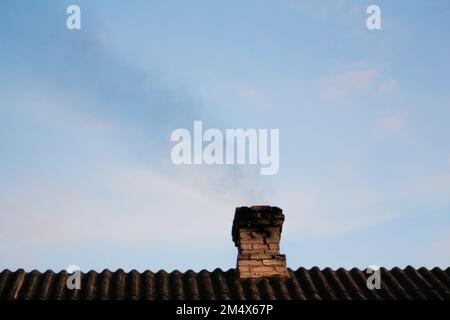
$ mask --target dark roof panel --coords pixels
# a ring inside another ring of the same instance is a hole
[[[372,300],[419,299],[450,300],[450,268],[443,270],[436,268],[429,270],[425,268],[416,269],[412,267],[405,268],[381,269],[381,278],[382,288],[378,290],[369,290],[366,285],[367,276],[365,271],[354,268],[350,270],[341,268],[335,271],[329,268],[321,269],[315,267],[311,269],[300,268],[296,270],[288,270],[290,277],[284,278],[239,279],[236,270],[223,271],[219,268],[211,272],[204,270],[197,273],[191,270],[185,272],[175,271],[168,273],[162,270],[155,273],[150,271],[140,272],[133,270],[127,273],[121,269],[114,272],[105,270],[100,273],[93,271],[81,274],[82,285],[80,290],[69,290],[66,285],[68,274],[64,271],[57,273],[50,271],[43,273],[36,271],[26,272],[21,269],[14,272],[5,270],[0,273],[0,299],[35,299],[39,300],[54,299],[86,300],[95,299],[127,299],[162,300],[166,299],[183,300],[212,299],[227,300],[231,299],[270,300],[278,299],[283,300],[295,299],[306,300]]]

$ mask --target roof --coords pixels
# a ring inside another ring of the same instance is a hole
[[[445,299],[450,300],[450,268],[443,270],[437,267],[430,270],[423,268],[416,269],[409,266],[404,269],[396,268],[389,270],[381,267],[381,289],[369,290],[366,285],[367,274],[362,270],[354,268],[350,270],[343,269],[333,270],[329,268],[321,269],[315,267],[310,269],[300,268],[296,270],[288,269],[289,277],[250,279],[240,280],[235,269],[224,271],[217,269],[211,272],[204,270],[197,273],[191,270],[184,272],[174,271],[170,273],[159,271],[155,273],[150,271],[140,272],[134,270],[127,273],[120,269],[114,272],[106,270],[100,273],[93,271],[81,274],[81,290],[69,290],[65,284],[69,274],[64,271],[57,273],[49,270],[43,273],[36,271],[26,272],[20,269],[14,272],[5,270],[0,273],[0,299],[33,299],[42,300],[51,299],[74,300],[107,299],[144,299],[148,300],[169,299],[181,300],[210,299],[226,300],[231,299],[285,299],[318,300],[324,299],[373,300]]]

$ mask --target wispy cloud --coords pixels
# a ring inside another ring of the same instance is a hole
[[[244,87],[239,90],[239,95],[242,99],[244,103],[244,105],[247,105],[254,110],[260,110],[260,111],[265,109],[268,107],[262,93],[260,91],[253,87]]]
[[[389,115],[382,118],[377,122],[374,128],[374,134],[382,136],[400,132],[405,126],[405,118],[404,114],[398,114],[394,115]]]
[[[398,89],[398,83],[394,80],[390,79],[392,80],[387,80],[379,84],[379,92],[384,95],[391,93]]]
[[[379,74],[377,70],[369,68],[370,69],[353,70],[328,76],[325,81],[326,88],[324,93],[326,98],[333,102],[341,102],[348,99],[352,95],[366,92],[374,87],[376,81],[379,76]]]
[[[289,224],[286,225],[286,234],[293,235],[299,233],[309,237],[317,238],[330,237],[347,234],[387,222],[399,216],[399,213],[394,209],[378,205],[387,196],[367,186],[362,185],[356,181],[347,181],[346,184],[337,186],[337,188],[320,188],[324,181],[318,181],[314,184],[304,184],[292,190],[284,192],[279,201],[283,204],[283,209],[289,214],[287,217]],[[338,181],[335,181],[329,185],[336,185]]]
[[[314,21],[321,22],[333,22],[337,20],[343,22],[357,18],[359,12],[363,12],[361,4],[346,0],[335,0],[323,2],[308,0],[290,0],[289,2],[292,8],[299,10],[303,16],[305,16]]]
[[[27,185],[13,190],[3,190],[0,203],[0,212],[9,212],[8,224],[2,223],[0,227],[0,239],[15,239],[14,243],[0,252],[3,262],[6,256],[13,256],[15,251],[21,251],[25,256],[32,255],[36,247],[44,247],[58,252],[64,248],[75,248],[80,254],[76,259],[83,260],[83,252],[88,252],[99,243],[109,243],[110,245],[143,250],[155,249],[155,256],[147,256],[144,261],[159,261],[157,253],[163,247],[186,251],[193,250],[203,250],[207,252],[222,247],[226,252],[231,246],[229,231],[236,199],[242,198],[237,190],[227,192],[222,195],[207,187],[215,184],[216,177],[206,178],[205,185],[195,183],[195,177],[168,177],[146,168],[117,167],[112,169],[98,171],[90,183],[52,183],[46,180],[28,181]],[[36,257],[35,265],[27,266],[43,268],[46,262]],[[21,264],[17,259],[14,263]],[[194,261],[187,262],[195,265]],[[121,254],[119,248],[117,254]]]

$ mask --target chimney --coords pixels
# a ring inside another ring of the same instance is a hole
[[[288,276],[286,264],[286,258],[284,254],[280,254],[280,245],[279,245],[283,222],[285,218],[280,208],[268,206],[236,207],[232,230],[232,237],[236,247],[238,248],[237,267],[240,278],[256,278],[265,277]]]

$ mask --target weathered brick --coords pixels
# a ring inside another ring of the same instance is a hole
[[[244,239],[249,239],[253,238],[252,236],[252,232],[250,231],[240,231],[239,233],[239,237],[241,240],[242,241]]]
[[[277,255],[279,254],[279,250],[264,250],[264,253],[267,254],[273,255]]]
[[[263,250],[242,250],[239,252],[243,255],[248,255],[252,256],[250,255],[261,254],[265,254],[265,251]]]
[[[284,266],[275,266],[276,271],[278,272],[282,272],[287,274],[287,268]]]
[[[248,243],[241,243],[239,246],[240,249],[243,250],[251,250],[252,248],[252,244],[250,243],[246,244]]]
[[[255,266],[250,268],[252,272],[264,272],[262,273],[276,272],[277,270],[272,266]]]
[[[272,255],[259,253],[253,253],[249,255],[251,260],[259,260],[272,259]]]
[[[267,232],[280,234],[281,233],[281,229],[280,226],[276,225],[278,226],[269,226],[265,227],[265,231]]]
[[[265,234],[266,233],[262,233],[257,231],[252,231],[251,233],[252,237],[257,238],[262,238]]]
[[[252,244],[252,249],[255,250],[265,250],[269,249],[269,245],[265,244]]]
[[[278,250],[279,252],[280,248],[280,247],[278,243],[274,244],[276,243],[269,243],[268,245],[270,250]]]
[[[250,261],[252,260],[238,260],[237,263],[238,266],[248,266],[250,265]]]
[[[242,272],[251,272],[251,270],[250,266],[239,266],[239,271]]]
[[[263,266],[263,260],[238,260],[238,266]]]
[[[262,263],[267,266],[286,266],[286,262],[284,260],[278,259],[268,259],[270,260],[265,259],[267,260],[262,260]]]
[[[265,243],[264,238],[244,238],[246,239],[241,239],[239,242],[239,244],[263,244]]]

